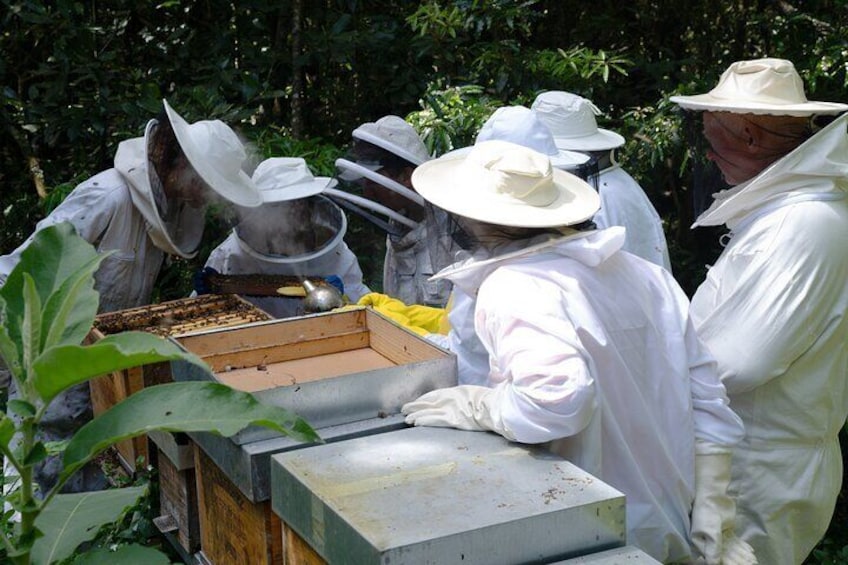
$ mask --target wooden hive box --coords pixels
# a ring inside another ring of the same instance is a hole
[[[145,331],[162,336],[174,336],[204,328],[226,327],[271,319],[269,315],[236,295],[205,295],[197,297],[170,301],[152,305],[106,313],[98,315],[87,339],[87,343],[93,343],[107,335],[128,331]],[[169,363],[161,363],[128,369],[105,375],[90,381],[90,389],[93,412],[96,417],[133,393],[145,387],[172,381]],[[122,441],[116,447],[122,464],[130,474],[135,472],[137,458],[142,457],[147,460],[147,437],[142,436],[129,440]]]
[[[259,401],[289,409],[302,417],[316,429],[400,413],[401,405],[431,390],[455,385],[457,381],[455,356],[369,308],[357,307],[346,310],[251,324],[236,328],[215,329],[185,335],[172,339],[205,361],[212,370],[211,374],[188,363],[176,361],[171,364],[174,379],[178,381],[210,379],[253,394]],[[279,436],[277,432],[252,426],[230,438],[238,445]]]
[[[151,454],[151,460],[158,473],[159,493],[159,516],[153,519],[154,524],[165,537],[185,558],[197,552],[201,547],[194,455],[194,443],[187,434],[154,431],[149,434]]]
[[[401,424],[400,405],[430,390],[456,384],[456,357],[367,308],[356,308],[343,311],[252,324],[238,328],[209,330],[171,338],[203,359],[212,368],[214,380],[253,393],[261,401],[290,409],[305,418],[326,441],[345,441],[350,437],[382,433]],[[208,434],[191,434],[195,440],[195,467],[197,482],[202,562],[218,565],[239,564],[275,565],[289,562],[296,539],[285,545],[282,524],[263,494],[262,479],[271,469],[256,469],[260,464],[269,467],[270,453],[303,448],[307,446],[259,428],[245,430],[231,438],[217,438],[205,445]],[[209,375],[179,362],[171,364],[175,380],[207,379]],[[234,461],[242,459],[250,463],[236,465]]]

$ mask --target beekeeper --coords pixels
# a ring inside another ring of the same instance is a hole
[[[431,158],[427,149],[414,128],[400,117],[389,115],[376,121],[362,124],[353,131],[353,145],[349,156],[335,161],[339,176],[343,182],[340,187],[326,192],[339,204],[365,218],[387,232],[387,249],[385,254],[382,287],[383,293],[408,305],[445,306],[450,292],[450,285],[445,281],[430,281],[430,277],[447,264],[434,263],[428,247],[428,240],[437,237],[442,228],[439,224],[443,219],[441,215],[427,216],[423,200],[413,189],[410,180],[414,168]],[[346,183],[355,181],[355,187]]]
[[[274,157],[259,163],[251,178],[262,193],[263,205],[255,208],[238,208],[239,222],[228,238],[212,251],[205,266],[223,274],[291,275],[295,277],[340,278],[344,292],[353,303],[370,291],[362,280],[363,275],[357,259],[344,240],[347,228],[347,219],[343,211],[322,193],[336,184],[335,180],[328,177],[313,176],[304,159],[293,157]],[[302,298],[280,296],[275,297],[263,296],[245,296],[245,298],[277,319],[305,314]]]
[[[530,107],[550,129],[558,148],[588,154],[597,162],[599,171],[597,185],[601,200],[600,208],[593,218],[594,223],[601,229],[612,226],[623,226],[626,230],[624,249],[671,271],[671,266],[661,218],[645,192],[635,179],[623,169],[616,159],[615,151],[626,143],[619,133],[597,126],[596,116],[602,112],[589,100],[569,92],[559,91],[547,91],[539,94]]]
[[[505,141],[533,149],[548,156],[553,167],[575,174],[595,186],[597,182],[597,165],[589,156],[576,152],[559,149],[549,129],[532,110],[523,106],[505,106],[495,110],[482,126],[476,136],[475,143],[494,140]],[[475,332],[474,321],[475,297],[465,293],[461,287],[454,287],[449,310],[447,314],[449,331],[443,338],[438,334],[428,336],[431,340],[455,353],[458,364],[457,370],[460,384],[485,385],[488,381],[488,353]],[[471,146],[454,151],[453,155],[460,156],[471,150]],[[461,227],[447,230],[453,234],[462,233]],[[477,246],[477,260],[486,249]],[[468,247],[468,243],[457,237],[464,247]],[[451,225],[449,221],[442,225]],[[445,249],[451,246],[443,245]]]
[[[443,157],[421,165],[413,174],[413,185],[427,201],[450,212],[485,252],[481,260],[470,259],[438,274],[476,298],[475,327],[489,355],[489,386],[464,385],[432,391],[402,407],[408,424],[495,431],[510,440],[526,443],[554,442],[551,449],[626,494],[627,540],[662,562],[687,561],[694,554],[709,563],[753,563],[749,548],[731,536],[735,505],[726,493],[730,447],[742,437],[742,424],[729,407],[712,359],[699,342],[688,318],[686,297],[667,271],[621,250],[624,229],[578,231],[571,228],[594,216],[600,203],[596,190],[574,175],[552,168],[548,156],[510,142],[489,141],[476,144],[463,158]]]
[[[260,193],[242,167],[247,155],[236,133],[221,121],[210,120],[188,124],[165,100],[163,114],[147,123],[143,137],[126,140],[119,144],[112,168],[101,172],[80,184],[45,218],[37,224],[36,231],[63,221],[71,222],[82,237],[102,252],[115,252],[102,262],[95,276],[95,287],[100,293],[99,312],[105,312],[135,307],[149,303],[155,281],[167,254],[191,259],[196,253],[203,233],[205,207],[211,201],[220,200],[253,207],[261,203]],[[71,389],[54,400],[42,421],[43,440],[56,441],[69,438],[78,427],[91,418],[91,406],[87,383]],[[80,473],[65,485],[67,491],[90,490],[106,485],[99,470],[87,467],[85,477]],[[36,469],[36,479],[43,490],[53,485],[60,469],[54,457]],[[11,253],[0,257],[0,285],[6,279],[33,238],[31,237]]]
[[[746,424],[745,438],[734,450],[731,489],[739,493],[737,533],[754,547],[762,564],[801,564],[828,529],[842,481],[842,458],[837,436],[848,416],[848,255],[844,249],[848,238],[848,169],[847,104],[807,101],[802,80],[790,60],[767,58],[735,62],[723,73],[716,87],[706,94],[670,97],[673,102],[703,118],[703,133],[709,145],[706,157],[715,163],[731,188],[715,194],[712,206],[699,217],[694,226],[727,226],[726,246],[692,299],[691,312],[697,331],[716,358],[733,407]]]

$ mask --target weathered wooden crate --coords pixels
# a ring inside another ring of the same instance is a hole
[[[196,554],[200,563],[216,565],[231,563],[241,563],[240,559],[259,556],[259,565],[265,565],[279,562],[281,550],[285,565],[310,565],[312,561],[305,561],[304,556],[309,554],[309,546],[298,545],[297,535],[288,544],[284,535],[280,535],[281,522],[270,509],[270,459],[273,454],[299,449],[308,446],[288,437],[279,437],[238,445],[228,439],[208,433],[191,433],[201,465],[196,470],[201,537],[201,551]],[[331,443],[405,428],[402,414],[317,429],[324,442]]]
[[[251,324],[237,328],[214,329],[170,338],[208,363],[214,380],[254,394],[261,401],[287,408],[305,418],[326,442],[341,441],[403,427],[400,405],[432,389],[456,385],[456,357],[367,308]],[[216,565],[252,563],[264,565],[293,562],[285,558],[295,542],[285,545],[282,524],[270,507],[270,455],[306,447],[287,437],[259,428],[246,430],[228,439],[205,433],[191,433],[196,445],[196,468],[202,561]],[[197,371],[189,364],[176,362],[171,365],[175,380],[210,379],[209,373]]]
[[[210,379],[253,394],[259,401],[286,408],[300,415],[316,429],[399,413],[402,405],[433,389],[454,386],[457,382],[455,356],[415,334],[369,308],[361,308],[251,324],[237,328],[214,329],[185,335],[172,339],[208,363],[212,374],[186,362],[172,362],[173,378],[178,381]],[[231,438],[237,445],[279,436],[277,432],[265,428],[249,427]]]
[[[205,295],[135,308],[101,314],[96,317],[94,325],[87,338],[87,343],[93,343],[107,335],[128,331],[145,331],[163,336],[175,336],[205,328],[227,327],[271,319],[270,315],[235,295]],[[148,365],[120,371],[91,380],[90,387],[93,412],[96,417],[133,393],[145,387],[172,381],[170,365],[166,363]],[[120,442],[116,447],[122,464],[128,472],[135,473],[137,458],[148,459],[146,435]]]
[[[151,448],[155,450],[155,457],[151,457],[158,472],[159,488],[159,515],[153,520],[158,529],[174,544],[178,544],[183,555],[192,555],[200,549],[200,535],[194,455],[194,443],[187,434],[155,431],[149,434]]]
[[[200,538],[203,557],[206,562],[215,565],[284,565],[283,542],[281,534],[281,522],[271,508],[270,501],[252,502],[237,488],[227,476],[196,444],[194,448],[199,514]]]

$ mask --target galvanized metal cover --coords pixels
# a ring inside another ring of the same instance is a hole
[[[272,509],[330,563],[417,563],[509,564],[549,562],[625,545],[624,495],[559,457],[542,449],[511,443],[494,434],[438,428],[410,428],[272,456]]]

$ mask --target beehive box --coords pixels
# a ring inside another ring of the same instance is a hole
[[[198,551],[201,545],[194,457],[194,443],[187,434],[153,431],[149,435],[152,452],[151,461],[157,470],[159,485],[159,514],[153,521],[161,533],[184,555],[191,555]]]
[[[197,297],[170,301],[152,305],[106,313],[98,315],[87,338],[87,343],[93,343],[107,335],[128,331],[145,331],[162,336],[175,336],[205,328],[233,326],[268,319],[272,317],[236,295],[204,295]],[[96,417],[133,393],[145,387],[172,381],[170,367],[166,362],[123,370],[91,380],[90,387],[93,412]],[[122,465],[131,473],[135,472],[136,460],[140,457],[147,459],[147,436],[142,436],[129,440],[122,441],[116,446]]]
[[[316,429],[399,413],[402,405],[433,389],[453,386],[457,384],[455,356],[368,308],[360,308],[252,324],[240,327],[209,330],[172,339],[204,360],[211,368],[212,374],[185,362],[172,362],[174,380],[213,380],[253,394],[261,402],[286,408],[300,415]],[[251,426],[231,438],[237,445],[279,436],[275,431]]]
[[[285,407],[304,417],[326,442],[340,441],[404,427],[400,405],[430,390],[456,384],[456,357],[367,308],[356,309],[252,324],[241,328],[208,330],[172,339],[201,358],[213,369],[212,379],[251,392],[262,401]],[[255,428],[228,438],[200,432],[190,434],[196,445],[196,467],[202,560],[217,565],[248,562],[265,565],[285,562],[281,523],[270,505],[270,455],[306,447],[290,438]],[[209,375],[177,361],[171,367],[176,380],[209,379]]]
[[[197,462],[196,468],[201,550],[198,554],[203,562],[218,565],[249,563],[260,565],[272,565],[280,562],[305,564],[301,561],[287,561],[285,556],[291,552],[295,539],[288,546],[282,539],[280,533],[281,523],[270,507],[270,458],[272,454],[304,448],[309,446],[287,437],[280,437],[239,445],[225,438],[208,433],[199,432],[190,434],[195,443]],[[405,428],[402,414],[318,429],[319,436],[328,443]]]
[[[284,536],[298,535],[327,563],[385,564],[454,563],[485,565],[543,563],[625,546],[625,495],[558,456],[538,447],[516,444],[492,433],[416,427],[273,455],[271,464],[272,508],[292,531]]]

